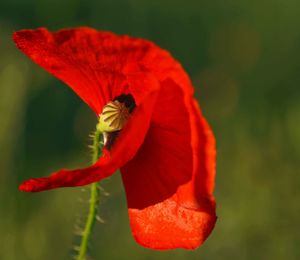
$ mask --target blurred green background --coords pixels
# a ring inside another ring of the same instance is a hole
[[[96,123],[93,112],[65,85],[35,65],[13,45],[10,34],[15,30],[44,26],[52,30],[83,25],[149,39],[170,51],[183,65],[193,80],[201,106],[216,135],[218,151],[216,189],[218,222],[212,234],[204,245],[196,251],[175,250],[171,251],[153,251],[141,247],[133,241],[128,222],[125,197],[119,173],[104,181],[102,185],[110,195],[102,196],[101,215],[106,223],[97,225],[92,243],[92,255],[94,259],[284,259],[300,259],[300,193],[299,189],[300,121],[300,2],[295,0],[215,1],[202,0],[172,1],[153,0],[149,1],[134,0],[120,1],[98,0],[89,1],[77,0],[47,0],[43,1],[23,0],[0,0],[0,260],[51,260],[70,259],[73,254],[72,247],[75,242],[74,227],[87,207],[87,193],[78,188],[60,189],[37,194],[20,193],[17,188],[20,182],[30,177],[41,177],[62,167],[72,168],[86,165],[90,162],[89,137]]]

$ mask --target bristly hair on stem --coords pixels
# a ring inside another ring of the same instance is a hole
[[[80,245],[76,246],[77,256],[74,258],[77,260],[86,260],[87,258],[88,248],[92,233],[92,230],[96,221],[101,218],[97,215],[98,211],[100,196],[100,183],[96,182],[90,185],[90,191],[89,208],[87,218],[83,229],[80,233],[81,237]],[[93,143],[91,147],[92,149],[92,162],[93,164],[97,161],[101,154],[103,148],[102,139],[101,141],[102,134],[100,131],[96,130],[94,134],[92,135],[93,139]]]

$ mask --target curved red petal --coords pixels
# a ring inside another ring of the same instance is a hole
[[[122,94],[131,93],[134,97],[137,104],[140,104],[145,95],[153,91],[152,85],[147,84],[143,84],[144,80],[137,86],[131,86],[130,82],[133,76],[145,79],[139,75],[148,74],[145,68],[138,65],[149,52],[155,51],[160,51],[153,44],[145,40],[132,38],[125,36],[118,36],[112,33],[99,31],[85,27],[73,29],[66,29],[53,33],[44,28],[40,28],[36,30],[24,30],[13,33],[13,38],[18,48],[36,63],[67,84],[98,114],[102,111],[102,107],[109,101]]]
[[[216,220],[214,200],[212,196],[215,171],[215,147],[214,138],[189,91],[187,86],[179,86],[172,80],[168,79],[162,82],[160,91],[150,127],[143,144],[134,158],[121,168],[122,175],[127,197],[131,227],[135,239],[144,246],[157,249],[185,248],[190,249],[195,248],[202,244],[212,230]]]
[[[52,174],[46,178],[29,179],[20,185],[20,190],[28,192],[34,192],[48,190],[61,187],[82,186],[98,181],[112,174],[127,162],[132,159],[143,142],[146,134],[148,130],[154,106],[156,102],[157,92],[153,92],[145,98],[143,103],[139,106],[137,106],[131,117],[125,127],[120,133],[110,151],[104,150],[102,157],[100,157],[96,164],[84,169],[72,170],[61,170]]]

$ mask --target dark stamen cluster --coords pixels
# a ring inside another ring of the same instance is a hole
[[[119,96],[113,99],[115,100],[112,101],[116,101],[116,100],[120,102],[120,103],[124,103],[125,105],[128,109],[131,114],[136,106],[135,100],[134,99],[132,95],[130,94],[123,94]]]

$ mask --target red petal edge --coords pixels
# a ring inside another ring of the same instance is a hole
[[[14,33],[13,38],[18,48],[36,63],[56,77],[64,82],[84,101],[92,108],[97,115],[100,114],[104,105],[119,95],[129,93],[133,95],[137,104],[140,104],[145,96],[153,91],[153,85],[147,84],[147,70],[138,64],[153,51],[154,54],[162,52],[150,42],[142,39],[133,38],[126,36],[119,36],[109,32],[99,31],[86,27],[81,27],[72,29],[64,29],[57,32],[50,32],[45,28],[41,28],[34,30],[22,30]],[[136,81],[139,80],[139,85],[130,85],[130,81]]]

